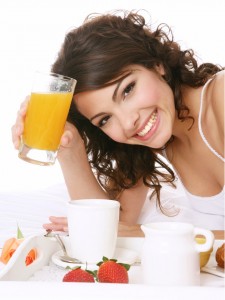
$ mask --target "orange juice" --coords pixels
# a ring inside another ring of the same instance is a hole
[[[28,106],[27,112],[25,120],[23,137],[23,141],[28,147],[43,150],[57,151],[60,141],[64,128],[70,106],[73,94],[66,92],[57,92],[55,93],[32,93]]]

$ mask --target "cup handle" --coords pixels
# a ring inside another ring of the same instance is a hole
[[[214,235],[210,230],[199,228],[194,228],[194,235],[202,235],[206,238],[206,242],[203,244],[198,244],[196,241],[196,248],[198,252],[205,252],[211,249],[213,245],[214,241]]]

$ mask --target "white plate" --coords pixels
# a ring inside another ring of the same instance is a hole
[[[135,251],[129,249],[121,248],[116,248],[114,257],[112,258],[117,259],[118,262],[131,265],[138,261],[138,253]],[[65,262],[60,259],[60,256],[64,254],[63,253],[60,249],[60,251],[58,251],[52,255],[52,262],[56,265],[62,268],[64,268],[68,267],[72,268],[79,265],[80,264],[69,263]],[[95,267],[97,265],[92,264],[88,266],[90,267],[89,268]]]
[[[213,253],[212,251],[210,259],[209,261],[205,267],[201,268],[201,271],[214,275],[225,278],[225,269],[222,268],[218,266],[215,258],[215,254],[219,246],[220,247],[225,241],[223,240],[215,240],[213,247]]]
[[[208,266],[204,267],[200,270],[210,274],[225,278],[225,274],[224,269],[217,266]]]
[[[27,238],[21,243],[9,261],[0,271],[0,281],[27,280],[33,274],[49,263],[49,261],[52,255],[56,250],[59,246],[55,239],[49,238],[44,237],[43,235],[39,236],[34,235]],[[37,257],[33,263],[27,266],[26,266],[25,262],[27,253],[33,248],[35,248],[37,252]]]

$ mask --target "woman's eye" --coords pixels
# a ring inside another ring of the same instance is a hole
[[[105,117],[99,121],[97,126],[101,128],[102,127],[105,125],[110,117],[111,116],[106,116],[108,117]]]
[[[133,82],[129,84],[123,91],[123,98],[125,98],[130,94],[133,89],[135,85],[135,83]]]

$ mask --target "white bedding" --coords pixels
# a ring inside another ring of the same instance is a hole
[[[57,216],[66,216],[66,205],[65,205],[69,198],[66,188],[64,184],[58,184],[38,191],[20,192],[22,191],[4,192],[0,192],[0,248],[1,248],[5,240],[10,237],[16,236],[17,223],[25,237],[44,231],[42,224],[48,222],[48,217],[52,215]]]
[[[66,216],[66,202],[70,199],[65,184],[61,183],[44,188],[37,191],[32,191],[26,192],[18,191],[0,192],[0,248],[1,248],[5,240],[10,237],[16,236],[17,224],[18,224],[25,237],[35,234],[45,233],[42,224],[50,222],[48,220],[49,216]],[[159,209],[156,206],[155,200],[146,199],[146,200],[137,223],[144,223],[162,221],[177,221],[193,223],[196,226],[211,229],[223,230],[224,226],[223,220],[212,229],[213,220],[213,216],[197,213],[192,210],[184,193],[179,185],[177,190],[173,190],[169,185],[163,187],[161,196],[162,196],[161,200],[164,205],[171,210],[179,208],[180,210],[179,214],[173,217],[167,217],[161,213]],[[210,223],[210,218],[212,219]]]

